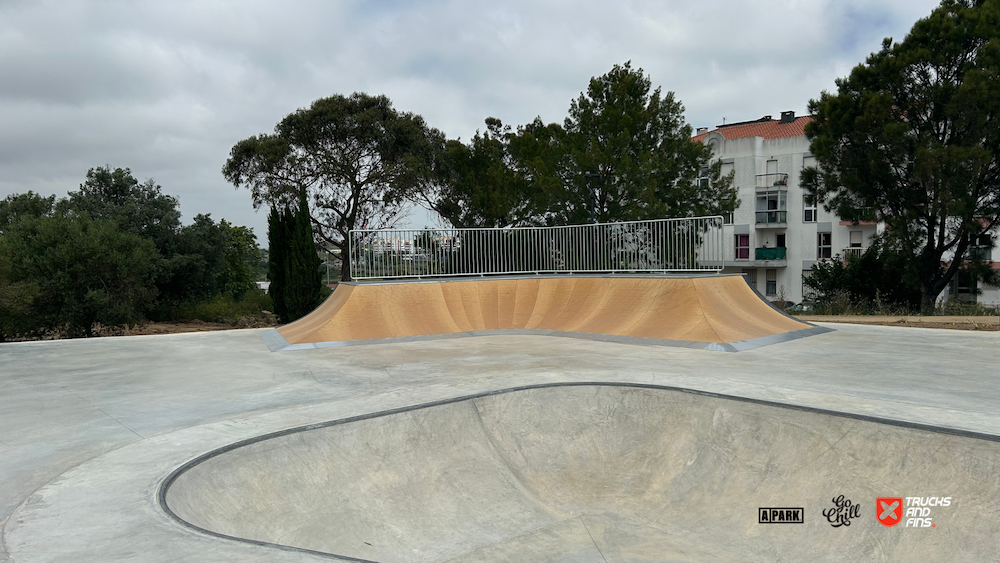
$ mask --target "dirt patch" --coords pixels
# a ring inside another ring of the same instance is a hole
[[[997,317],[988,316],[946,317],[921,317],[917,316],[899,317],[882,317],[819,315],[797,316],[801,320],[809,322],[826,322],[890,326],[897,326],[962,330],[989,331],[1000,331],[1000,322]]]

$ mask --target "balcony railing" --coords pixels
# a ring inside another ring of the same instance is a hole
[[[788,174],[784,173],[771,173],[767,174],[762,174],[756,175],[756,188],[782,187],[787,187],[787,182]]]
[[[770,248],[764,247],[764,248],[755,248],[755,260],[786,260],[786,247],[774,247]]]
[[[787,223],[787,211],[769,210],[771,211],[756,211],[756,223],[760,224],[783,223]]]
[[[867,249],[859,247],[849,247],[843,249],[841,254],[842,258],[846,260],[849,257],[861,257]]]

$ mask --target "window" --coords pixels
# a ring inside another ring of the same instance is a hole
[[[785,233],[779,233],[777,234],[776,235],[776,245],[779,249],[780,248],[786,247],[786,237]]]
[[[758,194],[756,198],[756,221],[758,224],[771,223],[783,223],[787,221],[786,200],[786,191],[769,191],[769,192]]]
[[[817,259],[827,259],[832,258],[832,233],[818,233],[818,240]]]
[[[709,167],[703,166],[700,170],[698,181],[701,188],[705,189],[709,188],[710,183],[709,178]]]
[[[850,248],[861,248],[862,244],[862,231],[850,231]]]
[[[766,296],[775,296],[777,293],[777,288],[776,277],[777,269],[767,269],[765,273],[766,273]]]
[[[817,222],[817,209],[815,203],[810,204],[809,202],[804,203],[803,216],[803,222]]]
[[[803,195],[804,208],[803,206],[803,222],[817,222],[817,207],[815,201],[811,203],[807,201],[809,199],[807,194],[804,190]],[[803,169],[813,167],[815,167],[815,158],[810,156],[803,158]]]
[[[732,225],[734,222],[734,212],[722,212],[721,214],[723,218],[723,225]]]
[[[739,260],[742,259],[749,259],[749,234],[739,234],[735,236],[735,259]]]
[[[742,272],[751,286],[755,288],[757,283],[756,269],[743,269]]]

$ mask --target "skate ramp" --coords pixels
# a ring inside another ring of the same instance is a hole
[[[749,286],[742,276],[717,275],[700,277],[573,277],[493,278],[472,280],[395,283],[339,284],[334,293],[316,310],[300,320],[261,334],[272,350],[307,348],[419,338],[495,334],[541,334],[649,344],[661,344],[734,351],[810,335],[828,330],[795,320],[774,309]]]
[[[293,430],[214,452],[180,469],[161,488],[161,503],[178,518],[198,530],[229,539],[377,562],[460,562],[837,561],[996,561],[1000,552],[1000,444],[989,438],[953,434],[764,403],[656,387],[585,384],[525,388]],[[876,519],[875,497],[951,497],[950,506],[931,509],[934,527],[883,526]],[[804,507],[804,524],[758,524],[760,507]],[[834,527],[823,514],[840,494],[861,508],[848,525]]]

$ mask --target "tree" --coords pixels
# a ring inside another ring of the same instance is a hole
[[[224,263],[223,268],[219,275],[218,286],[221,293],[238,301],[249,291],[256,287],[257,269],[261,259],[261,253],[256,241],[256,237],[252,228],[234,225],[223,219],[219,223],[219,228],[223,236],[224,252]]]
[[[804,280],[805,285],[816,291],[819,302],[828,302],[841,293],[848,295],[851,303],[860,306],[882,303],[912,310],[919,306],[921,294],[919,289],[905,280],[906,256],[891,248],[887,248],[885,242],[877,237],[861,256],[850,255],[842,259],[817,261],[811,272]]]
[[[289,321],[303,317],[319,305],[321,298],[322,276],[320,269],[321,263],[313,236],[307,200],[304,191],[300,197],[298,206],[287,211],[287,222],[290,233],[289,247],[285,257],[287,280],[284,297]]]
[[[51,215],[55,206],[55,196],[43,197],[30,191],[24,194],[13,194],[0,201],[0,235],[23,218],[32,217],[36,218]]]
[[[351,279],[347,238],[350,230],[357,228],[382,228],[394,226],[406,213],[410,200],[434,180],[435,161],[439,157],[444,141],[444,135],[428,126],[420,116],[395,110],[387,97],[356,93],[348,97],[339,95],[317,100],[309,108],[296,111],[278,123],[273,134],[254,136],[235,144],[222,171],[233,186],[250,188],[256,208],[266,204],[276,206],[295,204],[301,191],[306,191],[312,225],[320,239],[341,250],[343,280]]]
[[[663,95],[660,88],[651,91],[651,82],[641,69],[634,69],[628,63],[615,65],[609,73],[591,79],[587,91],[571,102],[569,113],[562,127],[556,125],[544,126],[539,120],[518,130],[518,139],[511,140],[512,149],[525,175],[535,183],[536,189],[546,192],[546,221],[555,224],[622,221],[714,214],[734,210],[737,200],[731,177],[721,177],[721,162],[712,162],[712,148],[691,141],[692,128],[684,123],[683,106],[670,91]],[[707,175],[711,182],[698,181]]]
[[[921,312],[931,313],[938,295],[962,267],[971,241],[1000,227],[1000,63],[1000,3],[996,0],[946,0],[928,17],[917,22],[901,44],[885,39],[881,50],[853,69],[849,77],[837,80],[837,94],[824,92],[808,105],[816,119],[805,128],[819,167],[805,171],[803,184],[829,209],[846,218],[857,218],[870,209],[877,220],[885,222],[887,238],[907,256],[907,277],[921,289]],[[950,264],[945,264],[945,255],[950,254]]]
[[[162,254],[181,226],[178,202],[175,197],[162,193],[162,188],[151,178],[141,183],[133,176],[129,168],[113,168],[105,166],[88,169],[85,181],[76,192],[70,192],[67,199],[59,203],[77,212],[86,213],[96,219],[105,219],[115,222],[122,231],[133,233],[153,241]]]
[[[426,197],[429,207],[455,227],[461,228],[480,227],[498,228],[521,224],[529,220],[534,210],[528,184],[524,176],[516,169],[508,146],[511,136],[510,126],[504,128],[500,120],[492,117],[485,120],[487,128],[485,132],[477,131],[468,145],[458,140],[447,140],[440,163],[438,184],[430,195]]]
[[[311,312],[320,303],[322,285],[321,264],[313,237],[306,195],[302,192],[297,207],[272,208],[269,218],[269,236],[270,256],[268,276],[271,282],[269,289],[276,314],[283,323],[291,322]]]
[[[286,210],[272,204],[268,219],[268,239],[269,251],[268,274],[269,285],[268,292],[271,296],[275,315],[283,322],[287,322],[288,314],[285,299],[285,288],[287,284],[286,267],[286,257],[289,245],[289,230]]]
[[[113,221],[92,219],[88,214],[74,214],[24,218],[6,230],[0,240],[0,252],[5,258],[0,261],[0,273],[10,283],[6,299],[15,304],[18,314],[14,323],[0,328],[7,336],[40,334],[49,331],[61,331],[70,336],[91,335],[95,323],[111,326],[131,325],[141,321],[156,296],[156,290],[150,279],[157,253],[152,242],[132,233],[122,233]],[[0,311],[0,321],[12,314]]]

